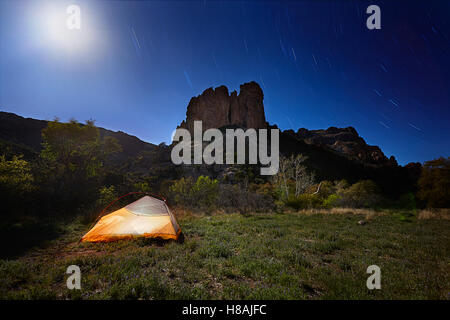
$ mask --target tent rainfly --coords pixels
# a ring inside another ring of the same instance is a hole
[[[144,196],[138,200],[120,209],[102,217],[98,222],[88,233],[84,235],[81,241],[86,242],[108,242],[123,239],[128,239],[138,237],[170,239],[177,240],[181,232],[180,228],[172,213],[164,201],[148,196]]]

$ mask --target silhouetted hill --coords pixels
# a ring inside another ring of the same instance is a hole
[[[316,144],[310,144],[301,139],[291,130],[287,130],[280,133],[280,152],[287,156],[300,153],[308,157],[307,162],[308,168],[315,172],[319,181],[324,180],[338,180],[345,179],[349,182],[353,183],[359,180],[370,179],[376,182],[381,188],[384,194],[395,196],[414,190],[420,171],[417,170],[417,165],[403,167],[389,161],[384,164],[379,164],[375,165],[367,162],[363,162],[358,159],[351,159],[346,155],[331,149],[327,146]]]
[[[4,112],[0,112],[0,145],[3,151],[8,147],[10,152],[14,154],[21,153],[26,157],[30,157],[40,152],[42,145],[41,132],[47,125],[48,121],[22,117],[12,113]],[[115,158],[118,163],[124,162],[131,158],[134,158],[143,152],[150,152],[159,149],[156,145],[142,141],[136,137],[120,131],[116,132],[99,127],[100,137],[110,136],[116,139],[122,147],[122,151]]]

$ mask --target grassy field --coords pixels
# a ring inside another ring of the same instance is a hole
[[[224,214],[209,216],[186,215],[177,217],[185,236],[185,243],[167,242],[141,239],[104,244],[78,244],[77,240],[87,231],[88,226],[78,221],[63,226],[64,236],[48,241],[44,247],[32,249],[13,259],[0,260],[0,299],[7,299],[382,299],[450,299],[450,219],[422,219],[386,212],[374,215],[342,210],[338,213],[322,212],[246,215]],[[72,264],[79,265],[82,275],[81,290],[67,290],[65,269]],[[374,264],[381,268],[381,290],[368,290],[366,286],[366,268]]]

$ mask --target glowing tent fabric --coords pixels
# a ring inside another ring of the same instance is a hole
[[[137,237],[172,239],[177,240],[181,232],[179,226],[170,210],[164,201],[149,196],[145,196],[140,199],[128,205],[101,218],[98,223],[80,240],[86,242],[106,242]]]

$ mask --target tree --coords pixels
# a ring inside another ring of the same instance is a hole
[[[169,194],[172,199],[177,205],[188,206],[192,206],[192,190],[194,182],[191,176],[186,178],[182,177],[182,178],[174,182],[169,188]]]
[[[303,164],[307,159],[307,157],[302,155],[301,153],[296,156],[292,155],[288,158],[283,156],[280,157],[279,166],[279,170],[277,174],[274,178],[274,182],[279,188],[281,192],[281,196],[284,200],[288,199],[290,194],[289,185],[291,181],[295,184],[295,197],[297,197],[304,192],[314,184],[314,174],[310,174],[307,169]]]
[[[10,160],[6,160],[6,156],[0,156],[0,194],[4,204],[15,204],[33,189],[33,184],[34,180],[29,163],[27,161],[23,160],[21,156],[15,156]]]
[[[109,137],[101,140],[99,136],[99,131],[92,120],[86,121],[85,125],[79,124],[75,119],[67,123],[62,123],[57,120],[48,123],[48,126],[42,131],[43,145],[43,149],[41,153],[41,158],[52,163],[57,167],[59,172],[61,172],[73,181],[97,176],[105,161],[108,156],[119,151],[120,147],[116,139]]]
[[[418,183],[418,191],[417,195],[420,200],[424,201],[427,207],[440,208],[446,208],[450,207],[450,157],[445,158],[441,156],[440,158],[425,162],[421,170],[421,174]]]
[[[110,155],[119,151],[120,147],[116,139],[109,137],[100,140],[99,131],[92,120],[87,121],[84,125],[79,123],[75,120],[71,120],[67,123],[63,123],[56,119],[49,122],[46,128],[42,130],[43,148],[40,155],[41,161],[41,184],[45,185],[49,194],[58,194],[63,198],[72,199],[77,205],[81,204],[81,199],[90,200],[97,193],[100,182],[105,173],[103,165],[106,160]]]
[[[304,192],[309,188],[314,185],[314,181],[315,179],[314,174],[308,174],[306,167],[302,163],[307,160],[307,157],[302,155],[303,154],[298,154],[295,158],[292,154],[290,161],[293,167],[293,175],[295,182],[295,196],[297,197]]]
[[[281,192],[281,198],[285,200],[288,199],[289,195],[289,191],[288,182],[292,177],[292,169],[290,159],[285,157],[281,155],[279,161],[279,168],[278,172],[274,177],[274,181],[276,185],[277,185]]]
[[[378,186],[374,182],[370,180],[361,180],[347,188],[342,190],[338,193],[340,205],[348,207],[360,208],[367,207],[373,207],[379,204],[381,199]]]
[[[207,207],[212,205],[216,200],[218,196],[218,180],[212,179],[208,176],[199,176],[196,182],[192,188],[193,194],[193,198],[197,206],[202,207]]]
[[[118,195],[114,186],[110,186],[108,187],[102,187],[99,191],[99,198],[97,201],[97,205],[100,209],[105,207],[114,201],[118,196]]]

